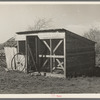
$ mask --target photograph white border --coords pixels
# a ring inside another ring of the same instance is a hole
[[[100,98],[100,93],[96,94],[98,93],[94,93],[88,94],[84,93],[80,94],[82,93],[76,94],[71,94],[73,93],[69,94],[71,93],[66,94],[68,93],[64,94],[0,94],[0,98]],[[57,2],[53,1],[54,2],[50,1],[37,1],[39,2],[35,1],[28,1],[30,2],[26,1],[7,1],[9,2],[0,1],[0,5],[17,5],[26,4],[24,5],[29,4],[27,5],[31,4],[29,5],[36,4],[42,4],[40,5],[45,4],[46,5],[47,4],[51,5],[60,4],[66,5],[67,4],[71,4],[75,5],[77,4],[81,4],[84,5],[82,4],[90,5],[88,4],[96,5],[94,4],[99,5],[100,5],[100,2],[98,1],[73,1],[75,2],[71,1],[55,1]]]

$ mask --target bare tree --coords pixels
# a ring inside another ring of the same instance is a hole
[[[99,29],[95,27],[96,28],[91,28],[89,31],[84,33],[84,37],[96,42],[96,46],[95,47],[96,53],[100,53],[100,30]]]
[[[52,19],[39,18],[39,19],[35,21],[33,27],[31,26],[30,25],[28,30],[32,30],[31,31],[35,30],[48,29],[52,27],[51,23],[52,21]]]

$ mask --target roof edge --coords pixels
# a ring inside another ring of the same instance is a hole
[[[27,31],[17,32],[15,33],[19,35],[30,34],[38,33],[45,32],[64,32],[68,33],[68,32],[74,36],[80,37],[84,40],[88,41],[89,42],[96,43],[96,42],[86,38],[75,33],[70,31],[63,28],[58,28],[60,29],[49,29],[41,30]]]
[[[66,31],[66,29],[62,29],[64,28],[60,29],[62,28],[58,29],[50,29],[40,30],[28,31],[17,32],[15,33],[20,35],[24,34],[28,34],[35,33],[48,32],[58,32],[56,31],[61,32]]]

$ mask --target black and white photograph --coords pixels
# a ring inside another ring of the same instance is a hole
[[[71,3],[65,2],[39,2],[37,3],[33,2],[29,3],[25,2],[18,2],[20,3],[10,2],[6,3],[4,2],[0,2],[0,94],[29,94],[33,95],[38,94],[51,94],[51,97],[55,97],[59,98],[63,96],[59,94],[93,94],[100,93],[100,2],[96,3],[97,2],[82,2],[84,3],[78,2]]]

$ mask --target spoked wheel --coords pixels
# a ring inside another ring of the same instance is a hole
[[[25,56],[23,54],[17,53],[17,55],[16,53],[12,59],[11,64],[11,66],[12,70],[25,71]]]

